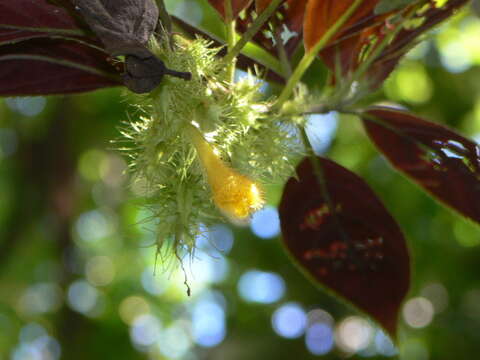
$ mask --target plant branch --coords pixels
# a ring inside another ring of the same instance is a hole
[[[306,52],[287,83],[276,102],[275,107],[280,108],[288,99],[306,71],[312,63],[318,54],[328,43],[332,38],[348,20],[353,14],[357,8],[361,5],[364,0],[355,0],[345,13],[329,28],[318,42],[310,49]]]

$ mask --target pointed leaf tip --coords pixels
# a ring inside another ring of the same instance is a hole
[[[480,224],[480,146],[474,142],[441,125],[427,121],[407,112],[384,107],[369,108],[363,115],[364,125],[369,136],[379,149],[396,169],[403,173],[414,181],[422,188],[450,207],[474,221]]]
[[[320,187],[309,159],[305,159],[297,168],[298,178],[290,178],[285,187],[279,210],[284,244],[299,266],[317,283],[330,290],[337,296],[346,300],[376,321],[395,339],[399,311],[409,287],[410,275],[410,261],[406,242],[398,225],[372,191],[361,178],[330,160],[317,158],[323,171],[332,207],[335,209],[332,214]]]

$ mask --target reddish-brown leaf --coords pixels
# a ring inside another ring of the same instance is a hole
[[[388,108],[371,108],[364,113],[364,124],[369,136],[394,167],[412,179],[423,188],[442,202],[467,217],[480,223],[480,146],[468,139],[443,126],[429,122],[409,113]]]
[[[231,4],[234,18],[236,18],[242,10],[246,8],[252,1],[253,0],[231,0]],[[225,10],[224,6],[225,4],[225,0],[208,0],[209,3],[219,12],[221,16],[225,19],[226,15],[225,14]]]
[[[106,54],[102,51],[71,41],[40,38],[21,42],[13,45],[0,46],[0,96],[43,95],[80,92],[94,90],[100,88],[121,85],[117,70],[106,61]]]
[[[317,282],[366,313],[384,327],[394,338],[396,334],[397,320],[400,306],[409,288],[410,270],[408,249],[400,228],[373,192],[363,180],[348,170],[329,160],[318,158],[322,168],[332,207],[335,211],[330,211],[322,189],[314,173],[310,159],[305,159],[297,168],[298,178],[291,178],[286,185],[279,209],[284,244],[302,269]]]
[[[322,38],[325,34],[353,4],[355,0],[346,0],[342,1],[334,0],[309,0],[306,9],[304,24],[304,42],[307,50],[313,48]],[[364,0],[340,29],[330,40],[331,42],[338,38],[345,30],[365,21],[365,19],[372,15],[375,8],[379,0]]]
[[[302,38],[304,14],[308,0],[285,0],[276,12],[254,37],[253,41],[272,54],[277,55],[278,51],[273,34],[277,33],[282,42],[288,56],[291,57],[301,42]],[[245,32],[257,14],[264,10],[272,0],[266,1],[259,1],[255,4],[253,4],[246,9],[246,15],[244,19],[238,19],[237,24],[237,30],[240,34]]]
[[[415,4],[388,14],[376,15],[372,12],[356,24],[344,30],[338,38],[327,48],[321,52],[321,57],[332,71],[337,68],[341,69],[342,76],[346,77],[357,69],[369,53],[375,49],[375,44],[380,44],[384,37],[393,30],[394,25],[389,22],[390,17],[404,14],[414,8]],[[371,90],[377,89],[394,69],[402,57],[411,47],[419,36],[449,17],[457,10],[468,2],[468,0],[450,0],[441,7],[437,7],[434,1],[424,0],[425,5],[420,12],[415,13],[410,24],[417,23],[421,25],[402,29],[372,63],[366,72],[365,77]],[[402,26],[398,24],[394,26]]]

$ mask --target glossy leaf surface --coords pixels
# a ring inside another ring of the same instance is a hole
[[[330,211],[324,192],[318,182],[309,159],[305,159],[297,168],[298,179],[292,177],[286,184],[279,210],[284,244],[298,264],[312,279],[346,300],[369,315],[384,327],[395,338],[399,308],[409,288],[410,271],[409,256],[405,240],[398,225],[372,191],[361,178],[330,160],[318,158],[322,168],[332,207],[335,211]]]
[[[467,217],[480,223],[480,146],[468,139],[443,126],[425,120],[406,112],[385,108],[372,108],[364,113],[364,124],[369,136],[394,167],[412,179],[419,185],[442,202]]]

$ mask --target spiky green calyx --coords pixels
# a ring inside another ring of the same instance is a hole
[[[196,236],[200,233],[200,224],[207,224],[222,220],[222,215],[242,221],[263,204],[261,183],[281,183],[292,174],[296,160],[301,152],[301,147],[292,130],[295,121],[300,121],[289,113],[288,102],[280,111],[272,112],[273,99],[265,100],[260,90],[260,83],[251,75],[231,84],[225,67],[217,56],[219,50],[203,39],[188,41],[176,35],[171,48],[166,40],[160,44],[152,40],[151,49],[169,68],[192,73],[190,82],[167,76],[158,88],[148,95],[134,95],[132,99],[138,110],[135,119],[126,124],[122,132],[130,142],[130,146],[125,147],[131,160],[130,165],[134,183],[141,183],[158,220],[158,245],[170,244],[178,258],[181,250],[193,250]],[[299,104],[293,104],[294,109],[298,112]]]

